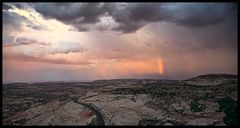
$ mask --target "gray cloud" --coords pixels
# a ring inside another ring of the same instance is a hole
[[[24,37],[20,37],[16,38],[16,39],[15,43],[13,40],[13,37],[8,37],[10,38],[6,38],[6,42],[8,40],[13,41],[13,42],[7,43],[4,44],[4,47],[12,47],[24,45],[30,45],[34,44],[43,45],[50,45],[50,43],[48,42],[44,42],[33,39],[28,38]]]
[[[4,10],[8,10],[12,8],[12,7],[7,4],[3,3],[2,8]]]
[[[67,42],[58,42],[58,45],[50,48],[49,50],[49,54],[61,54],[76,53],[82,53],[86,51],[87,51],[87,49],[83,47],[83,46],[78,43],[71,42],[65,43]]]
[[[214,25],[210,27],[193,28],[183,27],[176,24],[166,23],[156,24],[152,24],[148,26],[147,26],[146,30],[150,32],[149,35],[153,36],[151,37],[156,37],[146,43],[148,43],[152,45],[152,47],[144,47],[151,49],[152,52],[156,51],[155,54],[166,55],[174,54],[177,55],[194,54],[209,50],[220,50],[224,49],[226,50],[230,50],[233,52],[237,53],[237,49],[238,41],[237,31],[238,31],[236,26],[229,22],[225,22],[218,25]]]
[[[21,16],[14,12],[10,12],[6,10],[2,12],[3,17],[2,21],[3,27],[3,37],[11,36],[15,35],[23,30],[24,24],[26,24],[26,26],[36,30],[39,30],[46,29],[42,26],[40,26],[24,17],[25,16]],[[4,5],[8,6],[12,8],[13,7],[5,4]]]
[[[16,43],[21,44],[30,45],[28,44],[33,44],[46,45],[50,45],[50,43],[45,42],[41,42],[37,40],[33,39],[31,39],[23,37],[20,37],[16,39]]]
[[[20,9],[27,9],[28,7],[28,3],[23,3],[25,4],[21,3],[17,3],[13,4],[16,5],[14,6]]]
[[[100,21],[99,19],[101,15],[103,15],[106,11],[102,6],[100,3],[51,3],[53,4],[46,3],[42,3],[40,4],[34,4],[34,8],[37,9],[35,10],[42,14],[47,18],[54,18],[67,24],[70,24],[77,28],[80,31],[85,31],[84,24],[93,24]]]
[[[11,3],[5,2],[7,3],[3,3],[3,9],[8,10],[9,9],[13,9],[15,7],[21,9],[27,10],[27,9],[31,8],[31,3],[24,3],[10,2]]]
[[[13,42],[14,42],[14,36],[3,36],[3,43],[5,44],[9,44]]]
[[[161,8],[161,6],[162,4],[147,3],[133,4],[131,3],[122,8],[113,10],[113,11],[112,15],[116,22],[118,22],[120,25],[117,27],[112,29],[114,30],[121,31],[125,33],[127,33],[134,32],[142,27],[146,24],[150,22],[154,22],[162,20],[167,16],[167,13],[163,13],[166,11]]]
[[[3,11],[3,21],[2,19],[3,23],[3,27],[5,31],[5,32],[9,30],[7,29],[14,30],[20,30],[22,26],[23,25],[21,25],[24,20],[25,20],[24,17],[20,16],[17,14],[13,12],[7,12]]]
[[[236,4],[230,3],[176,3],[171,4],[153,3],[145,3],[135,4],[129,3],[124,9],[118,10],[114,10],[113,17],[116,22],[120,23],[120,26],[114,30],[119,30],[123,32],[133,32],[144,26],[145,24],[154,22],[165,21],[175,23],[189,27],[203,27],[213,25],[224,22],[226,20],[236,19],[237,13]]]
[[[46,29],[44,27],[37,25],[33,24],[30,24],[26,25],[26,26],[31,28],[35,30],[41,30]]]
[[[81,53],[87,50],[83,48],[64,48],[62,49],[53,49],[55,50],[48,52],[51,54],[64,54],[73,53],[77,53],[77,52]]]
[[[47,18],[54,18],[67,24],[73,25],[75,27],[80,31],[84,30],[85,32],[89,28],[83,27],[87,24],[94,24],[98,22],[100,17],[104,15],[111,16],[120,25],[111,29],[113,30],[120,31],[126,33],[134,32],[149,23],[154,22],[164,21],[171,22],[190,27],[201,27],[208,26],[223,22],[224,20],[234,18],[236,14],[237,7],[235,3],[169,3],[130,3],[126,4],[112,3],[42,3],[40,4],[35,4],[33,5],[36,10],[37,11]]]
[[[182,25],[193,27],[202,27],[210,25],[212,25],[223,22],[224,20],[235,17],[234,13],[237,11],[235,7],[237,5],[230,3],[197,3],[199,4],[193,3],[179,3],[181,4],[176,4],[170,5],[173,6],[165,9],[171,13],[169,16],[168,20]]]
[[[38,57],[32,56],[21,54],[4,54],[3,57],[4,60],[9,60],[30,62],[39,62],[46,63],[55,64],[76,65],[89,65],[93,63],[90,62],[85,60],[83,61],[76,61],[74,62],[62,59],[51,59],[42,57]]]

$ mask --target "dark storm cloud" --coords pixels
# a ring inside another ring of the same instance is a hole
[[[4,10],[8,10],[12,8],[12,7],[7,4],[3,3],[2,9]]]
[[[167,10],[171,13],[168,18],[167,20],[171,22],[174,22],[183,25],[193,27],[203,27],[205,26],[217,24],[222,22],[227,19],[231,18],[235,18],[237,15],[235,15],[237,10],[236,9],[235,4],[231,3],[200,3],[196,4],[192,3],[188,3],[186,4],[182,3],[180,4],[174,4],[173,3],[172,8],[167,8]]]
[[[123,32],[128,33],[136,31],[145,25],[149,23],[154,22],[164,21],[171,22],[190,27],[201,27],[213,25],[235,17],[234,13],[236,13],[237,8],[236,4],[232,3],[170,3],[172,4],[164,3],[130,3],[126,4],[112,3],[51,3],[43,3],[39,4],[34,4],[34,9],[48,18],[54,18],[67,24],[73,25],[74,27],[78,28],[79,31],[88,29],[82,26],[86,24],[94,24],[98,22],[100,17],[106,14],[112,17],[120,25],[111,29]]]
[[[125,33],[129,33],[134,32],[142,27],[146,24],[152,22],[160,21],[164,19],[168,16],[168,13],[164,11],[161,7],[162,4],[146,3],[142,3],[138,4],[129,4],[122,8],[120,8],[113,10],[112,16],[119,25],[118,27],[112,29],[114,30],[121,31]]]
[[[28,7],[26,5],[28,4],[17,3],[13,5],[16,5],[14,6],[20,9],[26,9]]]
[[[145,24],[154,22],[163,21],[171,22],[189,27],[203,27],[213,25],[224,22],[225,20],[229,20],[236,19],[237,13],[236,4],[230,3],[201,3],[203,4],[195,3],[183,3],[169,4],[143,3],[138,4],[128,4],[125,8],[121,9],[115,9],[112,15],[116,22],[120,23],[120,26],[114,30],[119,30],[123,32],[133,32],[144,26]]]
[[[11,3],[7,3],[10,4],[15,7],[19,9],[28,10],[31,8],[32,8],[33,3],[28,2],[30,3],[22,3],[15,2]]]
[[[54,18],[67,24],[70,24],[76,27],[79,31],[84,30],[86,30],[86,28],[82,27],[85,24],[93,24],[100,21],[99,20],[100,16],[104,14],[106,12],[105,10],[100,3],[74,3],[76,4],[70,3],[54,3],[50,4],[46,3],[41,3],[43,4],[35,4],[34,7],[36,10],[37,11],[44,15],[47,18]]]

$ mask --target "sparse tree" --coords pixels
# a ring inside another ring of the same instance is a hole
[[[205,108],[206,107],[202,104],[198,103],[199,102],[195,99],[193,100],[192,100],[190,104],[190,108],[192,112],[202,112]]]
[[[219,99],[218,105],[219,103],[219,110],[224,112],[226,115],[223,119],[225,124],[232,126],[233,125],[238,125],[238,105],[237,101],[235,101],[229,96],[227,96],[225,97],[220,100]]]

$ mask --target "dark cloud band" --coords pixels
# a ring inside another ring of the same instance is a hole
[[[32,5],[35,9],[37,11],[47,18],[54,18],[67,24],[73,25],[78,31],[85,30],[86,32],[87,28],[82,27],[86,24],[94,24],[99,22],[99,18],[105,14],[112,17],[120,26],[112,28],[112,30],[120,31],[126,33],[135,32],[146,24],[153,22],[166,21],[171,22],[190,27],[202,27],[211,25],[216,24],[222,22],[226,19],[232,18],[231,17],[235,10],[236,12],[236,5],[233,3],[175,3],[171,4],[163,3],[129,3],[127,4],[111,3],[52,3],[37,3]]]

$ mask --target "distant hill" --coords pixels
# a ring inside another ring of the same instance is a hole
[[[25,83],[17,82],[19,83],[8,83],[6,82],[2,84],[5,85],[37,85],[42,85],[40,86],[53,84],[58,85],[65,85],[69,84],[74,85],[72,84],[79,85],[87,85],[102,86],[119,84],[123,82],[134,82],[141,83],[149,82],[164,81],[166,82],[171,81],[169,82],[178,81],[178,80],[165,79],[98,79],[100,80],[96,80],[89,82],[65,81],[55,81],[43,82]],[[230,74],[204,74],[206,75],[201,75],[184,80],[186,82],[190,84],[192,84],[199,85],[195,83],[207,84],[210,82],[211,85],[214,82],[222,82],[220,83],[227,81],[235,81],[238,79],[238,75]]]
[[[238,75],[230,74],[208,74],[204,75],[200,75],[186,80],[192,80],[190,81],[194,80],[209,79],[233,79],[231,78],[235,79],[238,78]]]
[[[209,74],[205,75],[202,75],[195,77],[185,80],[187,84],[198,85],[212,85],[227,84],[236,84],[238,79],[238,75],[230,74]]]

